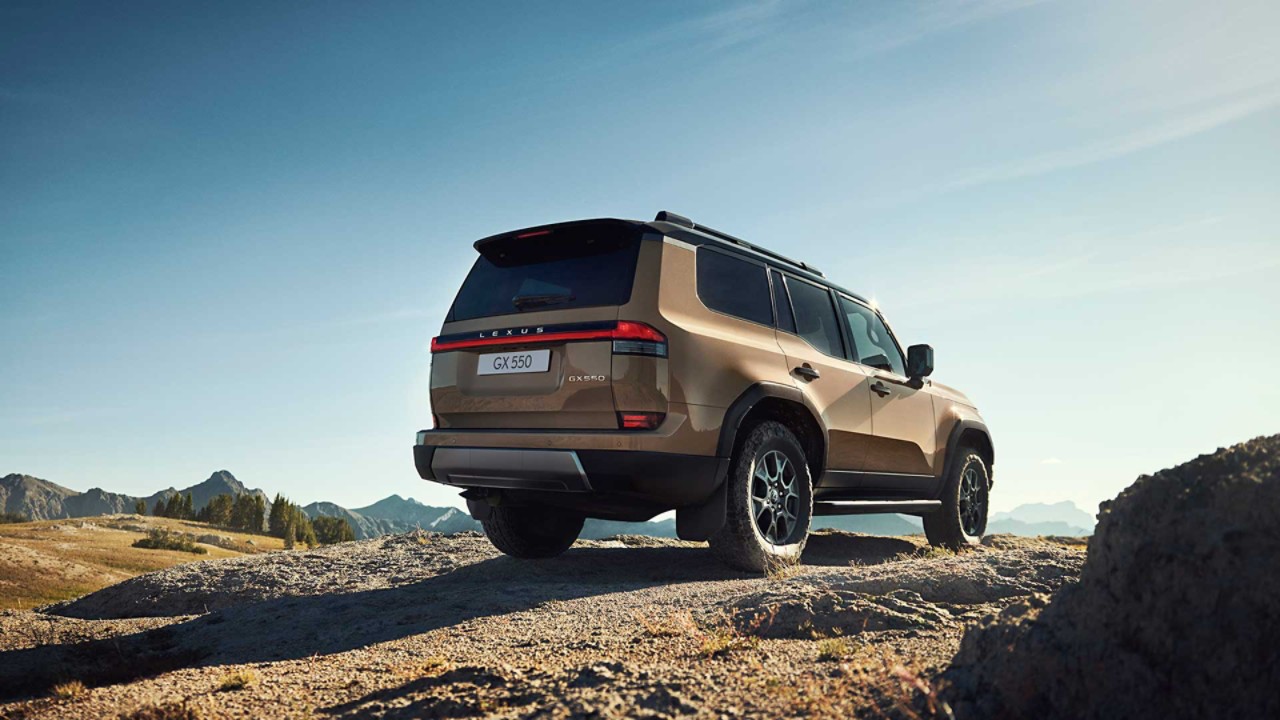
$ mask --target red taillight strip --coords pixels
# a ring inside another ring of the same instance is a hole
[[[550,331],[533,335],[518,335],[441,341],[439,337],[433,338],[431,344],[431,353],[507,345],[518,345],[539,344],[591,340],[641,340],[653,342],[665,342],[666,338],[662,333],[643,323],[631,321],[619,321],[612,327],[584,330]]]
[[[652,430],[657,428],[662,422],[665,417],[665,413],[653,412],[619,412],[618,415],[620,428],[626,430]]]
[[[666,343],[666,336],[654,328],[644,323],[633,321],[619,320],[616,327],[613,331],[611,338],[617,340],[635,340],[662,343]]]

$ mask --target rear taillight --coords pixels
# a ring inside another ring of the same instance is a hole
[[[668,353],[666,336],[647,324],[631,321],[619,321],[612,335],[613,340],[612,347],[613,354],[636,355],[645,355],[661,357],[667,357]]]
[[[666,414],[655,412],[618,412],[619,428],[626,430],[652,430],[658,427],[664,418]]]
[[[667,357],[667,339],[661,332],[646,324],[633,321],[618,321],[614,323],[587,323],[587,327],[579,326],[552,326],[545,329],[539,327],[534,334],[526,328],[519,331],[485,331],[481,337],[455,335],[434,337],[431,342],[431,353],[515,345],[532,345],[579,341],[612,340],[612,353],[617,354],[642,355]]]

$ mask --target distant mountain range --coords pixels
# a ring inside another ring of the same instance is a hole
[[[143,497],[114,493],[95,487],[85,492],[78,492],[45,480],[26,475],[10,474],[0,479],[0,510],[22,514],[34,520],[54,519],[134,512],[137,500],[144,500],[149,513],[162,498],[166,501],[178,494],[191,494],[194,508],[199,510],[214,497],[221,494],[239,495],[244,494],[258,495],[269,501],[265,493],[258,489],[248,489],[225,469],[214,473],[204,482],[179,490],[172,487]]]
[[[33,476],[13,474],[0,478],[0,511],[22,514],[38,520],[134,512],[137,500],[144,500],[149,512],[160,498],[167,500],[179,493],[192,495],[194,509],[198,510],[219,494],[259,494],[269,506],[271,498],[261,489],[248,489],[227,470],[220,470],[201,483],[179,490],[172,487],[141,498],[94,488],[82,493]],[[458,508],[425,505],[411,498],[392,495],[370,505],[351,510],[330,502],[315,502],[301,508],[311,517],[328,516],[345,518],[350,523],[358,540],[419,529],[447,534],[481,530],[480,524]],[[1094,524],[1093,517],[1066,501],[1052,504],[1029,504],[993,515],[988,527],[989,532],[1022,535],[1090,535]],[[822,516],[815,519],[815,529],[827,528],[878,535],[905,535],[923,532],[919,518],[891,515]],[[654,521],[635,523],[588,519],[581,536],[585,539],[597,539],[622,534],[675,537],[675,520],[669,517]]]
[[[1068,500],[1055,503],[1035,503],[1019,505],[1010,511],[992,514],[988,524],[988,531],[994,533],[1005,533],[1028,536],[1051,535],[1079,536],[1091,535],[1097,519]]]

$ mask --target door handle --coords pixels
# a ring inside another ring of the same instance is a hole
[[[806,364],[799,367],[794,368],[793,372],[797,375],[811,381],[819,378],[820,374],[819,371]]]
[[[884,397],[890,394],[891,390],[880,381],[877,381],[870,386],[870,389],[881,397]]]

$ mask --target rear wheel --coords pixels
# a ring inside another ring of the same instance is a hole
[[[725,525],[709,540],[712,550],[726,563],[736,568],[754,572],[766,571],[777,566],[798,562],[806,542],[812,515],[812,482],[805,456],[800,444],[792,432],[779,422],[767,421],[753,428],[733,459],[727,483]]]
[[[949,548],[955,550],[967,545],[977,545],[986,531],[990,483],[985,462],[979,454],[971,449],[961,448],[959,460],[953,466],[943,491],[942,499],[942,509],[923,518],[925,533],[931,545]]]
[[[561,554],[571,546],[582,530],[585,518],[580,514],[556,508],[533,506],[497,506],[492,508],[487,519],[482,523],[487,537],[498,550],[513,557],[529,559],[554,557]]]

